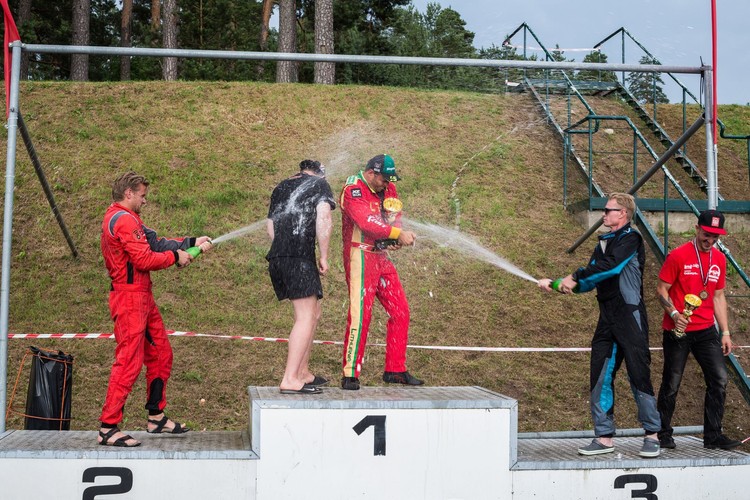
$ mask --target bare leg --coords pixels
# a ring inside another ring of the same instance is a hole
[[[315,376],[309,369],[309,360],[313,344],[314,337],[320,317],[322,313],[322,301],[317,299],[315,315],[315,323],[313,327],[313,333],[310,337],[308,346],[299,368],[300,377],[307,383],[314,381]]]
[[[291,300],[293,305],[295,322],[289,337],[287,362],[283,379],[279,389],[298,390],[302,388],[306,382],[301,371],[303,366],[306,368],[318,315],[318,300],[316,295],[304,298]]]

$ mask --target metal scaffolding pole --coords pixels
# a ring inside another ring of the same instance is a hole
[[[706,133],[706,153],[707,161],[706,165],[707,195],[707,204],[709,209],[716,209],[718,206],[718,193],[716,153],[715,134],[714,126],[715,122],[715,118],[713,114],[713,80],[712,75],[714,71],[710,68],[706,68],[703,79],[705,95],[705,103],[706,125],[705,129]]]
[[[597,71],[628,71],[654,73],[702,74],[703,67],[601,63],[507,60],[419,57],[355,55],[232,51],[179,49],[106,47],[92,46],[71,46],[32,44],[23,44],[24,50],[34,53],[46,53],[143,56],[154,57],[202,58],[217,59],[316,62],[379,64],[393,64],[466,67],[485,67],[527,69],[582,70]]]
[[[0,284],[0,433],[6,431],[7,392],[8,332],[10,275],[13,209],[18,121],[19,87],[21,54],[22,50],[20,41],[11,43],[12,51],[12,61],[9,111],[7,124],[8,134],[8,142],[6,160],[6,180],[3,225],[2,258]]]
[[[687,131],[682,134],[669,149],[662,154],[662,155],[650,168],[626,193],[633,195],[659,170],[690,137],[696,133],[698,129],[707,122],[702,114]],[[602,225],[604,219],[600,219],[595,223],[567,249],[567,253],[572,253]],[[706,126],[707,130],[710,127]]]

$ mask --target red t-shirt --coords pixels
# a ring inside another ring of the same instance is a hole
[[[689,294],[698,295],[705,289],[708,294],[707,298],[702,300],[702,304],[694,310],[686,331],[694,331],[706,329],[714,325],[714,292],[725,288],[726,260],[725,255],[714,247],[708,252],[697,251],[701,260],[699,265],[696,253],[696,248],[692,240],[669,253],[659,274],[659,279],[671,285],[668,295],[678,311],[682,312],[684,308],[684,295]],[[665,312],[662,325],[665,330],[672,330],[676,327],[674,321]],[[703,279],[701,275],[701,264],[703,271]],[[706,285],[701,281],[707,279]]]

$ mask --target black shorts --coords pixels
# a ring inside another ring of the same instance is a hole
[[[278,300],[306,298],[312,296],[322,299],[323,295],[322,286],[316,262],[305,259],[280,257],[269,260],[269,274]]]

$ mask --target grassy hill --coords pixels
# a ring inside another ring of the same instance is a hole
[[[365,87],[223,83],[25,83],[21,90],[21,109],[64,218],[81,255],[73,259],[49,209],[30,162],[20,148],[16,177],[10,328],[15,333],[108,332],[112,329],[106,304],[109,283],[99,250],[100,225],[114,177],[129,168],[144,174],[153,182],[143,220],[164,235],[221,235],[264,219],[274,184],[295,172],[301,158],[315,158],[326,164],[334,192],[371,157],[384,151],[393,155],[403,179],[399,186],[408,218],[461,230],[533,276],[559,277],[587,261],[592,241],[570,256],[564,250],[584,232],[562,208],[561,145],[528,95],[491,95]],[[535,285],[464,254],[420,238],[416,247],[393,253],[413,311],[409,344],[426,346],[527,347],[588,347],[598,312],[593,294],[571,297],[541,294]],[[154,274],[156,298],[169,329],[220,335],[286,337],[292,324],[291,305],[276,301],[266,273],[267,237],[260,231],[224,243],[185,270],[168,269]],[[409,369],[432,385],[479,385],[519,399],[520,431],[591,429],[588,405],[588,354],[460,351],[413,348],[409,352]],[[169,390],[171,414],[201,430],[241,429],[248,423],[248,385],[278,385],[284,369],[286,344],[219,338],[172,338],[176,360]],[[9,340],[9,388],[29,344],[74,354],[73,429],[96,427],[115,345],[112,340]],[[331,273],[324,280],[324,312],[316,339],[342,341],[346,318],[347,295],[341,258],[340,217],[336,211]],[[701,424],[703,392],[699,369],[690,363],[675,417],[677,426]],[[733,386],[729,392],[725,425],[733,435],[744,437],[750,428],[750,412]],[[316,345],[311,367],[336,383],[339,377],[341,345]],[[144,380],[140,380],[126,410],[126,429],[144,429]],[[652,346],[660,346],[659,309],[652,298],[658,268],[651,257],[647,282]],[[384,349],[373,345],[367,351],[361,382],[380,386]],[[624,370],[618,380],[620,427],[638,426]],[[747,301],[732,303],[735,343],[749,344]],[[386,318],[379,308],[373,319],[369,342],[384,343]],[[732,235],[727,241],[737,258],[747,263],[748,235]],[[24,408],[26,363],[13,408]],[[661,372],[661,355],[654,352],[652,380],[658,388]],[[11,413],[8,428],[22,428],[22,419]],[[732,169],[748,168],[740,154]]]

